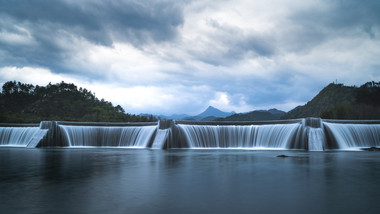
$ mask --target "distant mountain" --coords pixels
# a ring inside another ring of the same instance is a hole
[[[184,114],[174,114],[169,116],[161,115],[156,116],[162,119],[166,119],[177,120],[181,120],[187,117],[190,117],[190,115]]]
[[[368,82],[358,88],[354,86],[345,86],[342,84],[331,83],[320,91],[313,99],[302,106],[299,106],[290,111],[281,118],[284,119],[289,119],[309,117],[318,117],[332,119],[380,119],[380,82]]]
[[[197,115],[193,116],[182,114],[167,116],[160,115],[159,117],[162,118],[180,120],[207,121],[263,121],[268,120],[291,119],[310,117],[319,117],[327,119],[351,119],[358,120],[362,119],[371,120],[375,119],[380,120],[380,82],[375,82],[368,82],[359,87],[353,86],[345,86],[342,84],[338,84],[332,83],[328,85],[317,94],[313,99],[302,106],[298,106],[287,113],[277,109],[261,110],[257,110],[246,113],[224,112],[214,107],[210,106],[203,112]]]
[[[269,109],[268,112],[275,115],[279,114],[282,115],[286,113],[285,111],[282,111],[275,108],[271,109]]]
[[[197,115],[199,117],[207,117],[211,116],[218,117],[225,117],[229,116],[233,114],[235,114],[235,112],[234,111],[230,112],[224,112],[212,106],[209,106],[205,111]]]
[[[274,120],[278,120],[283,116],[287,113],[286,112],[279,110],[275,109],[271,109],[269,110],[258,110],[246,113],[244,113],[234,114],[224,118],[218,118],[214,120],[216,121],[259,121]]]
[[[193,116],[185,114],[174,114],[169,116],[165,115],[153,115],[158,119],[162,119],[179,120],[183,120],[202,121],[211,121],[217,118],[224,117],[234,114],[236,113],[234,112],[224,112],[212,106],[209,106],[205,111],[197,115]],[[145,116],[147,117],[151,115],[149,114],[140,114],[140,116]]]
[[[197,115],[184,118],[182,119],[185,120],[204,121],[211,121],[216,119],[217,118],[223,118],[231,115],[236,113],[234,111],[230,112],[224,112],[212,106],[209,106],[205,111]]]

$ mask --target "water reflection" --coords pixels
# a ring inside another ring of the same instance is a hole
[[[380,193],[378,186],[380,179],[380,156],[375,152],[322,152],[276,151],[224,150],[190,150],[182,149],[165,151],[161,150],[136,149],[28,149],[0,148],[0,212],[5,213],[49,213],[55,212],[104,213],[233,213],[276,213],[280,212],[299,213],[376,213],[380,207],[377,203]],[[292,157],[278,158],[278,154],[285,154]]]

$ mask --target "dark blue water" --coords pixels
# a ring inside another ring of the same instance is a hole
[[[159,213],[380,213],[380,152],[320,152],[274,151],[222,150],[171,150],[87,149],[38,149],[0,148],[0,213]],[[279,153],[298,157],[278,158]]]

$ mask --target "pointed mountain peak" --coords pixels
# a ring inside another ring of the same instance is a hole
[[[221,117],[225,117],[233,114],[236,112],[224,112],[212,106],[208,106],[208,108],[203,112],[196,116],[206,117],[210,116]]]
[[[212,110],[216,110],[220,111],[220,110],[212,106],[208,106],[206,110],[204,111]]]

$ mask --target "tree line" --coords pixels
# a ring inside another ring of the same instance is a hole
[[[364,120],[380,120],[380,82],[371,81],[364,84],[359,87],[351,86],[345,86],[342,84],[331,83],[319,92],[313,99],[303,106],[299,106],[287,113],[282,119],[288,119],[310,117],[320,117],[324,119],[341,119]]]
[[[41,121],[72,121],[95,122],[149,122],[157,120],[152,115],[148,116],[142,116],[126,113],[124,109],[119,105],[114,106],[111,102],[106,101],[103,99],[99,100],[91,91],[81,87],[79,88],[75,85],[71,83],[67,83],[63,82],[55,84],[50,83],[45,86],[40,86],[13,81],[9,81],[2,85],[2,91],[0,94],[0,122],[25,123],[37,123]]]
[[[360,88],[355,88],[355,94],[354,99],[350,102],[344,102],[336,103],[332,108],[322,111],[320,117],[326,119],[356,119],[356,120],[360,119],[364,120],[367,119],[369,120],[380,119],[380,82],[376,82],[372,81],[373,82],[368,82],[359,87]]]

